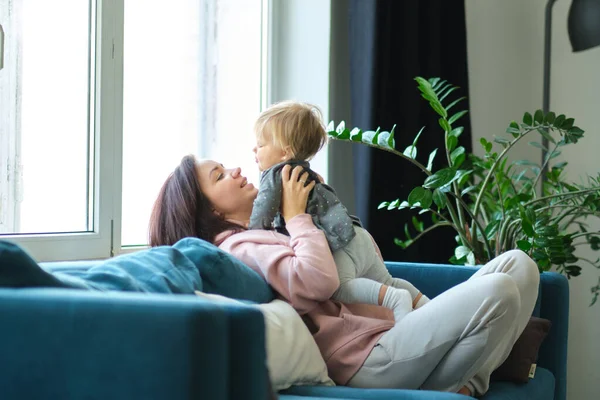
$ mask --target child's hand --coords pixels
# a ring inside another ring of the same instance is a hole
[[[281,208],[283,217],[286,222],[290,220],[296,215],[305,213],[309,194],[317,182],[313,181],[306,185],[306,181],[309,175],[301,166],[297,166],[290,172],[290,165],[285,165],[282,170],[282,185],[283,189],[282,196],[282,204]]]

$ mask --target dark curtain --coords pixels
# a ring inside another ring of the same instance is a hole
[[[421,0],[417,1],[379,0],[350,0],[349,29],[351,103],[352,123],[364,130],[380,128],[389,130],[396,124],[396,149],[402,151],[411,143],[421,127],[427,126],[419,139],[417,160],[426,165],[429,153],[438,147],[437,161],[444,157],[443,132],[439,126],[437,115],[421,97],[414,80],[415,76],[440,77],[462,88],[449,96],[468,96],[467,50],[464,0]],[[374,237],[386,260],[433,262],[447,262],[455,247],[454,230],[445,226],[432,231],[405,250],[394,244],[394,237],[405,239],[404,226],[418,212],[414,210],[376,210],[381,201],[406,200],[412,188],[422,184],[425,177],[421,171],[406,161],[392,154],[365,146],[357,145],[353,148],[356,213]],[[460,145],[471,151],[470,123],[467,115],[453,125],[466,127],[459,140]],[[452,110],[469,109],[468,101],[463,101]],[[427,213],[420,219],[431,222]],[[441,165],[434,163],[434,171]]]

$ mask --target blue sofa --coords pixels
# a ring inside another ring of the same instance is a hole
[[[261,312],[249,306],[215,303],[189,295],[146,294],[119,292],[103,293],[80,290],[43,288],[11,289],[2,288],[0,292],[0,391],[2,399],[150,399],[264,400],[269,398],[268,375],[265,363],[264,326]],[[536,377],[523,385],[495,381],[483,399],[565,400],[566,396],[566,371],[569,286],[564,276],[554,273],[543,273],[541,277],[541,294],[534,314],[551,320],[553,325],[541,348]],[[281,400],[340,399],[416,400],[421,399],[466,399],[456,394],[424,391],[356,389],[345,387],[309,387],[291,387],[278,395]],[[467,279],[476,269],[467,267],[389,262],[388,267],[393,275],[409,280],[431,297]],[[99,262],[90,261],[41,264],[45,269],[56,271],[86,270]]]

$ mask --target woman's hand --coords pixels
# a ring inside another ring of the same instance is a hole
[[[308,172],[305,172],[301,166],[296,166],[290,173],[291,165],[285,165],[282,170],[282,184],[283,188],[282,195],[282,204],[281,208],[283,217],[285,221],[291,220],[294,216],[305,213],[309,194],[315,185],[315,180],[306,185],[306,181],[309,176]]]

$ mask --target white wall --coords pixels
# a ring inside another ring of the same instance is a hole
[[[272,2],[272,16],[273,20],[271,69],[270,92],[269,103],[285,100],[294,100],[310,102],[320,107],[323,113],[324,119],[327,124],[329,116],[329,81],[331,0],[286,0]],[[325,147],[311,162],[311,167],[327,180],[327,150]]]
[[[543,40],[545,0],[508,0],[498,1],[466,0],[471,113],[474,147],[479,153],[479,138],[503,133],[511,119],[520,120],[524,111],[532,111],[542,106]],[[551,74],[551,110],[575,118],[576,124],[587,132],[582,142],[564,149],[563,158],[569,162],[567,170],[572,181],[585,174],[597,175],[600,170],[600,130],[595,120],[598,114],[600,102],[600,47],[579,53],[572,53],[567,32],[567,15],[571,1],[557,1],[553,13],[553,37]],[[588,265],[583,265],[582,275],[571,280],[568,368],[568,399],[575,400],[596,398],[600,392],[600,310],[600,303],[590,308],[590,287],[598,281],[599,271]],[[518,158],[539,159],[540,154],[525,146],[519,148]],[[600,255],[590,250],[578,254],[596,260]],[[600,223],[590,228],[600,229]]]

